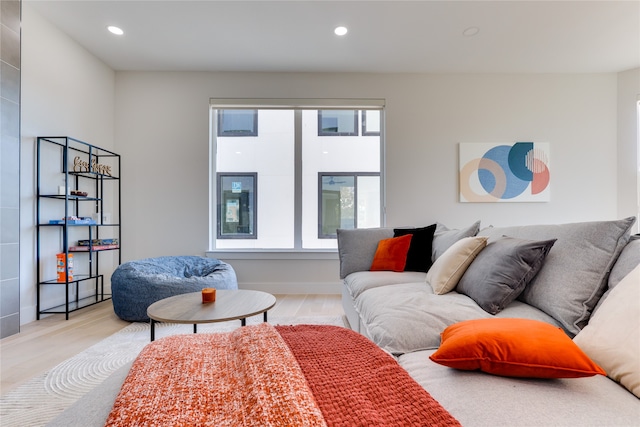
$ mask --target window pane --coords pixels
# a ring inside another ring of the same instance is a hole
[[[380,176],[357,176],[357,228],[370,228],[381,226],[380,214],[381,210],[380,195]]]
[[[254,138],[216,137],[215,143],[216,154],[215,167],[218,173],[230,174],[250,171],[258,174],[260,183],[256,201],[257,210],[256,226],[259,231],[257,236],[244,238],[240,236],[232,238],[227,237],[215,239],[215,248],[220,249],[293,249],[295,240],[293,226],[295,219],[294,198],[295,182],[294,129],[294,110],[269,110],[259,109],[258,114],[260,125],[260,134]]]
[[[350,229],[355,228],[355,177],[342,175],[335,176],[321,176],[320,224],[319,222],[320,237],[335,237],[337,228]]]
[[[258,136],[257,119],[257,110],[218,110],[218,136]]]
[[[362,134],[366,136],[380,136],[380,111],[376,110],[362,110]]]
[[[257,174],[236,175],[234,174],[218,174],[218,238],[222,239],[227,238],[241,238],[245,239],[257,237],[256,228],[256,194]]]
[[[318,110],[318,136],[358,136],[358,116],[356,110]]]

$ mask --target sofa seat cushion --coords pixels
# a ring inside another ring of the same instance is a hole
[[[403,354],[398,358],[400,365],[456,418],[466,427],[483,426],[615,426],[628,426],[637,425],[640,418],[640,403],[635,396],[606,377],[599,375],[583,378],[561,379],[526,379],[502,377],[475,371],[462,371],[439,365],[429,359],[434,350]]]
[[[523,302],[516,300],[511,303],[503,310],[493,317],[500,318],[520,318],[543,321],[552,325],[560,327],[560,323],[552,317],[540,310]]]
[[[393,354],[399,354],[423,349],[436,348],[440,345],[440,333],[448,326],[459,321],[487,317],[491,316],[480,308],[469,297],[453,292],[443,295],[435,295],[429,285],[422,281],[415,283],[406,283],[369,289],[361,294],[355,301],[355,305],[360,315],[365,334],[379,346]]]
[[[349,274],[344,280],[344,285],[353,299],[357,298],[360,294],[366,290],[382,286],[392,286],[403,283],[424,282],[426,277],[426,273],[420,272],[403,272],[381,271],[374,272],[368,271],[362,271]]]
[[[557,239],[539,272],[527,286],[519,297],[523,301],[544,311],[559,321],[564,329],[572,336],[578,333],[586,324],[598,300],[605,291],[610,271],[629,239],[629,231],[636,219],[631,217],[621,220],[588,222],[553,225],[534,225],[483,229],[477,235],[489,237],[489,242],[503,236],[535,240]]]
[[[494,317],[482,309],[470,298],[454,291],[443,295],[435,295],[431,287],[423,281],[412,283],[401,283],[390,286],[370,287],[355,299],[354,305],[360,316],[362,332],[379,346],[394,354],[437,348],[440,344],[441,339],[440,335],[447,326],[466,320]],[[557,322],[540,310],[518,301],[514,301],[495,317],[512,317],[539,320],[558,326]]]

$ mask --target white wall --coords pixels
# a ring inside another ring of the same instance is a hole
[[[617,112],[618,120],[618,167],[617,172],[618,194],[618,209],[619,215],[624,216],[638,215],[640,207],[640,175],[639,164],[640,160],[639,146],[640,142],[638,116],[638,109],[637,105],[640,100],[640,67],[618,74],[618,108]],[[635,231],[640,232],[640,225],[637,221]]]
[[[53,26],[30,7],[28,3],[23,3],[22,26],[22,91],[21,189],[21,325],[36,319],[36,309],[35,188],[35,136],[70,136],[107,149],[114,149],[114,114],[115,72]],[[55,271],[41,271],[46,279],[55,277]],[[55,268],[55,257],[49,265],[48,270]],[[53,289],[45,289],[45,296],[56,297],[49,293]]]
[[[208,248],[208,101],[209,97],[289,98],[386,98],[386,152],[387,226],[426,225],[439,221],[453,227],[464,226],[478,219],[485,225],[567,222],[618,218],[617,185],[617,74],[561,75],[460,75],[265,73],[116,72],[116,148],[123,156],[125,182],[123,196],[124,233],[128,241],[123,250],[124,259],[173,254],[203,254]],[[549,142],[551,146],[551,203],[462,204],[458,202],[458,142],[513,142],[517,141]],[[302,283],[328,284],[338,282],[337,261],[274,261],[232,260],[242,286],[257,287],[262,283],[285,283],[294,287]]]

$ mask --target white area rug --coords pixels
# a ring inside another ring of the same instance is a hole
[[[133,360],[150,340],[149,323],[133,323],[123,329],[55,367],[49,371],[32,379],[15,389],[0,397],[0,426],[5,427],[28,427],[43,426],[87,393],[100,384],[116,370]],[[343,317],[269,317],[269,323],[285,325],[306,324],[323,324],[341,326],[345,325]],[[156,325],[156,340],[169,335],[193,333],[193,325],[160,323]],[[231,331],[240,326],[240,321],[198,325],[198,333]],[[262,315],[247,318],[247,324],[262,322]]]

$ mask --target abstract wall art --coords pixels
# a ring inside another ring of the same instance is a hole
[[[460,202],[550,202],[550,158],[549,143],[527,142],[517,142],[511,145],[505,144],[483,143],[459,143],[459,192]]]

